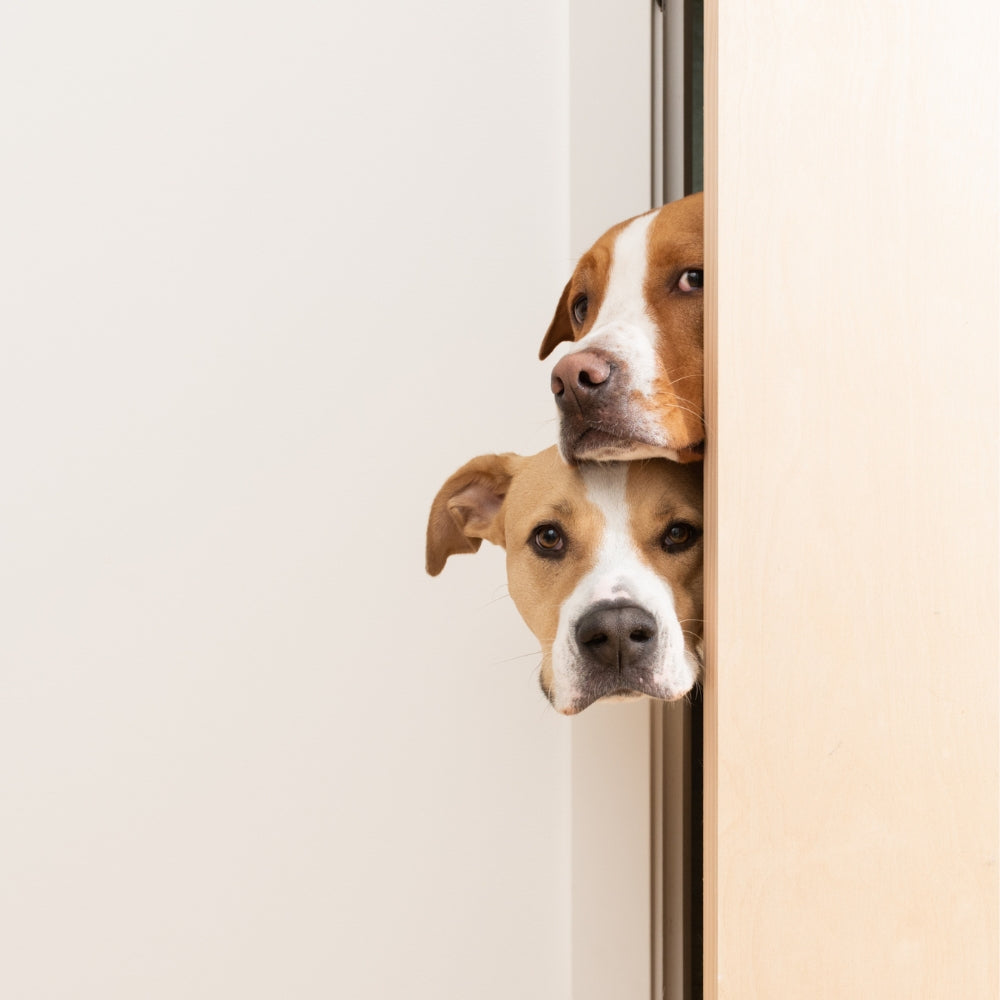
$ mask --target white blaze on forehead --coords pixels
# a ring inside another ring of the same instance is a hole
[[[649,232],[656,213],[650,212],[631,221],[618,234],[614,244],[606,289],[594,326],[595,330],[607,323],[619,323],[638,322],[645,318],[653,326],[647,311],[644,287],[648,266],[648,244]]]
[[[581,667],[575,639],[576,627],[582,616],[598,601],[622,601],[641,607],[655,618],[658,636],[658,656],[651,673],[652,679],[663,688],[663,696],[668,697],[691,688],[697,668],[696,663],[686,652],[682,630],[677,618],[671,587],[641,558],[632,531],[626,492],[629,463],[596,463],[581,467],[588,501],[601,512],[603,522],[600,539],[581,539],[579,543],[597,546],[597,556],[593,569],[584,576],[561,608],[556,636],[552,648],[553,696],[556,709],[570,707],[580,696]]]

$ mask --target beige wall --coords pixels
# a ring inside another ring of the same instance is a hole
[[[544,448],[555,436],[546,372],[534,356],[570,264],[568,201],[568,8],[561,1],[492,7],[439,0],[413,5],[271,3],[79,4],[42,1],[2,14],[2,101],[0,453],[0,996],[34,998],[524,998],[569,998],[570,724],[550,711],[535,684],[535,644],[506,598],[501,553],[459,560],[434,582],[423,576],[423,528],[432,494],[451,471],[478,451]]]
[[[997,559],[998,122],[997,15],[988,4],[742,3],[718,0],[708,18],[708,172],[710,438],[712,648],[708,694],[707,996],[736,1000],[869,997],[984,998],[997,997],[998,622]]]

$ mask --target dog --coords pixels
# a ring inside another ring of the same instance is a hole
[[[506,549],[509,592],[520,614],[542,645],[540,686],[554,709],[572,716],[599,699],[649,697],[673,701],[686,695],[697,682],[702,663],[702,543],[701,466],[658,459],[631,462],[567,464],[554,446],[529,458],[510,453],[478,456],[449,477],[433,501],[427,529],[426,568],[432,577],[440,573],[450,555],[477,552],[483,538]]]
[[[577,347],[556,364],[550,378],[560,416],[560,451],[568,461],[629,459],[660,456],[684,463],[702,460],[705,446],[703,411],[703,199],[699,192],[610,228],[581,258],[565,288],[538,354],[543,361],[560,342],[573,341]]]

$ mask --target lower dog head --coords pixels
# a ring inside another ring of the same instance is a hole
[[[470,461],[444,484],[433,504],[427,534],[427,570],[435,576],[451,554],[477,551],[483,538],[506,548],[509,591],[518,610],[542,646],[541,687],[555,709],[573,715],[600,698],[646,696],[674,701],[691,690],[700,672],[702,623],[701,467],[657,459],[632,462],[567,465],[552,447],[536,456],[486,455]]]

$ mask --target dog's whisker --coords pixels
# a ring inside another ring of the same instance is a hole
[[[519,654],[503,659],[490,661],[492,666],[498,666],[514,662],[525,659],[529,657],[540,657],[540,654],[538,650],[532,650],[530,652]]]
[[[510,599],[510,594],[502,594],[480,606],[480,610],[484,610],[502,601]]]
[[[675,403],[671,403],[671,409],[677,411],[688,413],[700,420],[703,420],[703,415],[699,412],[690,407]]]
[[[501,590],[503,591],[493,598],[481,605],[480,604],[479,610],[484,610],[504,600],[510,599],[510,593],[506,586],[496,588],[497,590]]]

